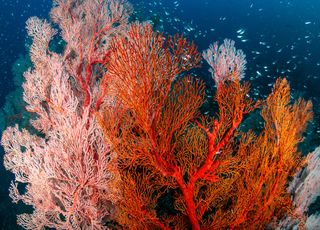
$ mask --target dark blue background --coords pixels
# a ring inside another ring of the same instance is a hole
[[[135,8],[137,18],[152,21],[159,30],[169,33],[183,33],[188,37],[196,42],[200,50],[206,49],[214,40],[222,42],[225,37],[236,41],[236,47],[243,49],[247,56],[247,63],[246,80],[251,79],[252,89],[258,96],[263,96],[270,92],[271,85],[278,76],[286,76],[292,84],[293,91],[301,93],[305,97],[313,100],[316,115],[314,123],[316,127],[315,135],[319,135],[319,122],[320,72],[320,0],[258,0],[254,1],[244,0],[193,0],[139,1],[132,1]],[[26,53],[25,43],[26,39],[25,22],[30,16],[37,16],[41,18],[47,18],[52,2],[48,0],[0,0],[0,108],[4,103],[6,94],[13,90],[13,76],[11,72],[12,65],[21,53]],[[0,188],[0,229],[15,229],[15,216],[19,209],[9,201],[7,191],[10,178],[4,172],[4,168],[0,166],[1,181]],[[245,31],[242,38],[237,37],[241,29]]]

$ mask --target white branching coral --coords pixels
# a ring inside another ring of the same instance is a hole
[[[293,195],[293,201],[295,209],[294,208],[293,216],[299,218],[297,219],[293,218],[289,216],[282,220],[279,224],[278,229],[297,229],[299,225],[305,225],[305,228],[308,230],[320,229],[320,213],[318,212],[308,215],[309,208],[316,200],[320,195],[320,146],[315,151],[309,154],[306,159],[307,166],[299,172],[297,174],[294,178],[290,184],[288,189]]]
[[[217,41],[212,45],[210,45],[208,49],[203,52],[203,58],[207,61],[211,68],[210,71],[215,82],[217,86],[222,82],[228,79],[231,80],[234,78],[242,79],[244,76],[244,72],[246,68],[246,62],[245,55],[242,50],[236,50],[235,45],[234,47],[235,42],[229,39],[225,39],[223,44],[219,46]]]

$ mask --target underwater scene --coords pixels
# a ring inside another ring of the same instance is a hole
[[[179,230],[222,229],[299,229],[320,230],[320,1],[316,0],[130,0],[0,0],[0,135],[0,229],[175,229]]]

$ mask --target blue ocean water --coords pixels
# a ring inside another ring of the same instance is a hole
[[[277,77],[287,77],[292,87],[294,95],[301,95],[305,98],[313,100],[315,115],[313,126],[311,144],[315,146],[320,144],[320,49],[320,0],[314,0],[227,0],[156,0],[152,1],[142,0],[131,1],[135,10],[133,19],[148,21],[153,24],[155,29],[168,34],[183,34],[195,42],[200,51],[206,49],[212,43],[216,41],[222,42],[224,38],[229,38],[235,41],[236,47],[242,49],[247,57],[247,67],[245,80],[250,81],[253,95],[257,97],[263,97],[268,94]],[[6,95],[15,89],[14,76],[12,69],[13,64],[21,54],[27,54],[26,44],[27,40],[25,28],[25,21],[31,16],[37,16],[41,18],[47,18],[52,2],[48,0],[0,0],[0,108],[6,104]],[[9,201],[7,188],[11,177],[7,175],[2,165],[2,155],[0,165],[1,182],[0,187],[0,228],[11,229],[18,229],[15,225],[15,216],[19,209]]]

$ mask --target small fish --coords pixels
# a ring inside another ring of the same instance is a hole
[[[257,76],[260,76],[258,77],[262,76],[261,71],[260,73],[257,69],[256,74],[257,72]]]
[[[306,20],[305,25],[307,25],[311,24],[311,21],[307,21]]]
[[[245,33],[245,29],[241,28],[236,31],[236,32],[241,35]]]

